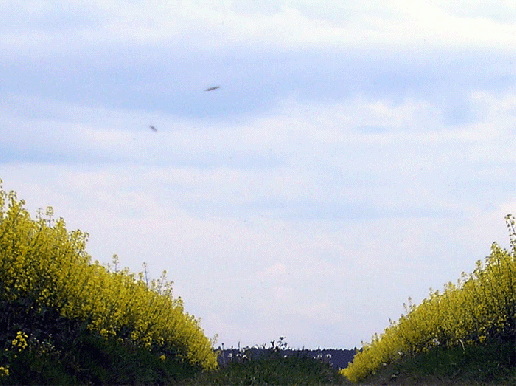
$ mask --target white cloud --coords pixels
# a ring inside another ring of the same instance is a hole
[[[475,59],[489,56],[490,48],[511,47],[514,34],[510,13],[488,16],[482,8],[462,10],[433,2],[363,2],[353,6],[340,2],[185,2],[105,2],[75,3],[68,24],[59,28],[48,27],[54,22],[52,2],[33,2],[2,27],[3,45],[17,73],[7,80],[2,115],[0,150],[0,175],[6,189],[16,189],[32,210],[53,204],[56,216],[63,216],[71,229],[79,228],[91,233],[89,250],[93,257],[108,263],[113,252],[135,271],[146,260],[154,276],[166,268],[189,312],[200,317],[209,336],[219,333],[223,342],[255,344],[294,332],[289,344],[315,346],[333,342],[350,347],[385,327],[388,317],[397,318],[407,297],[422,298],[430,286],[437,287],[473,267],[473,262],[487,254],[491,241],[505,241],[504,215],[511,210],[514,183],[513,160],[516,97],[508,86],[490,88],[491,82],[512,82],[512,66],[485,61],[480,66],[464,52],[480,50]],[[203,92],[203,83],[221,74],[234,82],[211,94]],[[44,62],[63,58],[61,76],[48,80]],[[41,56],[45,61],[27,61],[39,71],[29,72],[12,53]],[[213,69],[233,59],[230,50],[240,62],[225,73]],[[9,27],[30,15],[39,21],[14,30]],[[111,61],[114,48],[135,53]],[[226,50],[211,64],[211,54],[221,47]],[[186,72],[189,84],[174,88]],[[270,102],[264,109],[252,110],[252,104]],[[446,59],[444,53],[456,48],[458,53]],[[100,71],[80,71],[91,65]],[[159,128],[156,134],[147,127],[151,124]],[[179,54],[195,52],[188,60]],[[460,119],[449,119],[450,110]],[[59,12],[67,13],[64,1]],[[297,49],[303,54],[287,56]]]
[[[256,277],[259,279],[277,278],[281,278],[283,276],[287,273],[287,269],[285,265],[286,264],[280,263],[278,262],[269,267],[262,271],[256,273]]]
[[[436,48],[493,48],[505,50],[515,42],[514,6],[507,4],[503,5],[498,2],[480,7],[462,6],[423,1],[410,1],[370,2],[354,5],[326,2],[291,1],[272,5],[224,1],[170,2],[157,0],[144,2],[98,2],[78,3],[42,1],[22,7],[20,2],[8,2],[3,5],[3,14],[11,16],[5,19],[2,35],[2,49],[17,52],[31,50],[35,53],[54,52],[78,52],[86,47],[111,46],[115,44],[151,45],[162,44],[186,47],[191,50],[215,50],[225,46],[247,45],[259,49],[302,49],[308,47],[359,48],[368,49],[375,48],[411,50],[415,47],[425,50]],[[64,15],[68,21],[60,27]],[[27,28],[16,28],[20,23]]]
[[[14,140],[10,147],[21,152],[28,148],[33,152],[44,152],[47,162],[64,160],[94,164],[99,161],[124,167],[138,164],[138,174],[152,186],[161,188],[174,200],[199,215],[215,210],[232,216],[249,210],[271,216],[303,210],[309,205],[315,205],[314,210],[329,210],[317,205],[324,202],[328,209],[334,204],[336,213],[347,205],[360,205],[374,200],[376,206],[387,212],[426,206],[429,211],[460,211],[457,201],[446,193],[447,186],[461,170],[453,171],[458,164],[468,165],[480,161],[513,163],[509,150],[513,141],[509,135],[512,128],[514,99],[510,95],[499,97],[477,92],[473,94],[474,108],[482,118],[470,124],[452,127],[444,125],[440,108],[425,101],[407,100],[399,104],[386,100],[347,100],[329,104],[300,103],[292,100],[282,105],[273,113],[231,126],[227,123],[203,125],[203,129],[191,129],[198,122],[182,120],[178,130],[174,117],[158,116],[153,118],[162,122],[157,134],[148,129],[149,115],[113,110],[98,113],[72,105],[55,106],[56,115],[51,119],[43,118],[29,123],[20,115],[12,117],[9,129]],[[486,175],[505,175],[503,166],[487,164],[477,172]],[[448,178],[429,185],[428,178],[437,178],[442,170],[451,170]],[[80,124],[71,122],[72,111],[80,120]],[[118,177],[123,179],[126,172],[118,172]],[[400,197],[405,197],[404,204],[398,203]]]

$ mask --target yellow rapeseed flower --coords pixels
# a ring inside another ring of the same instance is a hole
[[[25,340],[29,337],[23,332],[22,331],[18,331],[16,338],[12,340],[12,347],[18,349],[18,351],[22,351],[24,349],[28,346],[27,340]]]
[[[15,192],[7,194],[0,186],[0,268],[0,283],[2,287],[2,301],[12,301],[26,296],[35,301],[35,307],[47,306],[59,311],[62,317],[89,321],[88,327],[103,336],[119,336],[122,340],[129,338],[136,344],[169,354],[167,350],[179,351],[179,355],[193,364],[201,364],[205,369],[215,368],[218,362],[212,348],[212,343],[204,334],[197,320],[185,312],[181,300],[172,298],[172,283],[166,279],[166,272],[157,280],[149,281],[146,274],[131,274],[128,269],[118,269],[118,259],[114,257],[115,271],[107,269],[97,262],[92,263],[91,258],[85,250],[88,235],[80,231],[67,232],[64,219],[49,221],[40,218],[33,221],[25,209],[23,201],[17,201]],[[20,331],[12,341],[12,347],[18,352],[26,348],[28,336]],[[54,215],[50,209],[46,216]]]
[[[0,366],[0,377],[8,376],[9,375],[9,371],[8,367]]]

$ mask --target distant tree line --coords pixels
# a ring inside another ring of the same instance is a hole
[[[282,349],[259,347],[252,347],[223,349],[219,346],[217,350],[219,353],[218,360],[219,366],[223,367],[231,363],[248,361],[262,359],[273,355],[281,357],[289,357],[293,356],[302,357],[314,358],[330,364],[334,368],[338,370],[346,368],[352,361],[357,351],[356,349],[317,349],[313,350],[305,349],[292,349],[288,348]]]

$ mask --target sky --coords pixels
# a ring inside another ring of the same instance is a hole
[[[89,232],[87,250],[93,259],[108,265],[116,252],[122,265],[141,273],[143,262],[154,279],[165,269],[188,313],[198,318],[207,336],[228,347],[260,345],[282,337],[293,348],[358,348],[401,316],[409,297],[416,303],[465,272],[473,272],[476,262],[489,254],[493,241],[507,248],[510,241],[503,216],[516,212],[516,4],[511,1],[451,1],[210,0],[87,1],[3,0],[0,4],[0,172],[4,190],[14,190],[34,217],[38,208],[53,207],[55,217],[64,217],[68,229]]]

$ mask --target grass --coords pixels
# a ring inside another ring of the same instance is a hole
[[[256,359],[251,359],[241,362],[233,362],[222,368],[211,372],[204,372],[182,382],[181,385],[352,385],[341,374],[328,363],[316,359],[302,354],[285,357],[279,352],[270,352],[263,357]]]
[[[250,349],[233,362],[212,371],[204,371],[179,358],[168,356],[164,361],[153,351],[116,337],[106,337],[87,328],[88,322],[65,318],[55,309],[48,307],[36,307],[29,298],[19,298],[13,301],[0,301],[0,364],[8,364],[9,376],[0,376],[0,385],[180,385],[184,386],[197,385],[351,385],[344,377],[326,361],[313,358],[302,351],[286,357],[279,346],[273,346],[258,353]],[[281,347],[286,348],[287,344],[280,339]]]
[[[2,364],[8,364],[9,375],[0,377],[0,385],[158,385],[173,384],[184,378],[192,376],[201,370],[178,358],[170,357],[164,360],[150,350],[126,341],[120,341],[116,338],[107,338],[87,328],[87,323],[77,320],[72,320],[61,317],[54,309],[36,310],[13,313],[13,309],[20,308],[24,305],[2,302],[0,309],[0,324],[4,328],[0,333],[2,350],[0,354]],[[5,329],[6,318],[10,318],[10,328]]]
[[[268,350],[254,358],[249,354],[245,360],[232,362],[215,370],[203,371],[199,368],[194,368],[187,363],[171,360],[163,361],[150,351],[143,348],[103,337],[74,322],[61,320],[59,325],[65,332],[50,341],[38,341],[33,335],[19,334],[16,339],[4,341],[4,347],[10,347],[9,370],[9,376],[0,378],[0,385],[155,385],[179,385],[183,386],[200,385],[352,385],[327,362],[313,358],[302,351],[297,354],[285,357],[280,350]]]
[[[492,341],[482,345],[461,346],[449,348],[436,348],[426,353],[404,357],[388,365],[384,366],[361,382],[360,385],[388,385],[397,386],[420,385],[459,385],[478,386],[482,385],[497,386],[507,386],[516,384],[516,369],[515,365],[516,349],[514,342]]]

